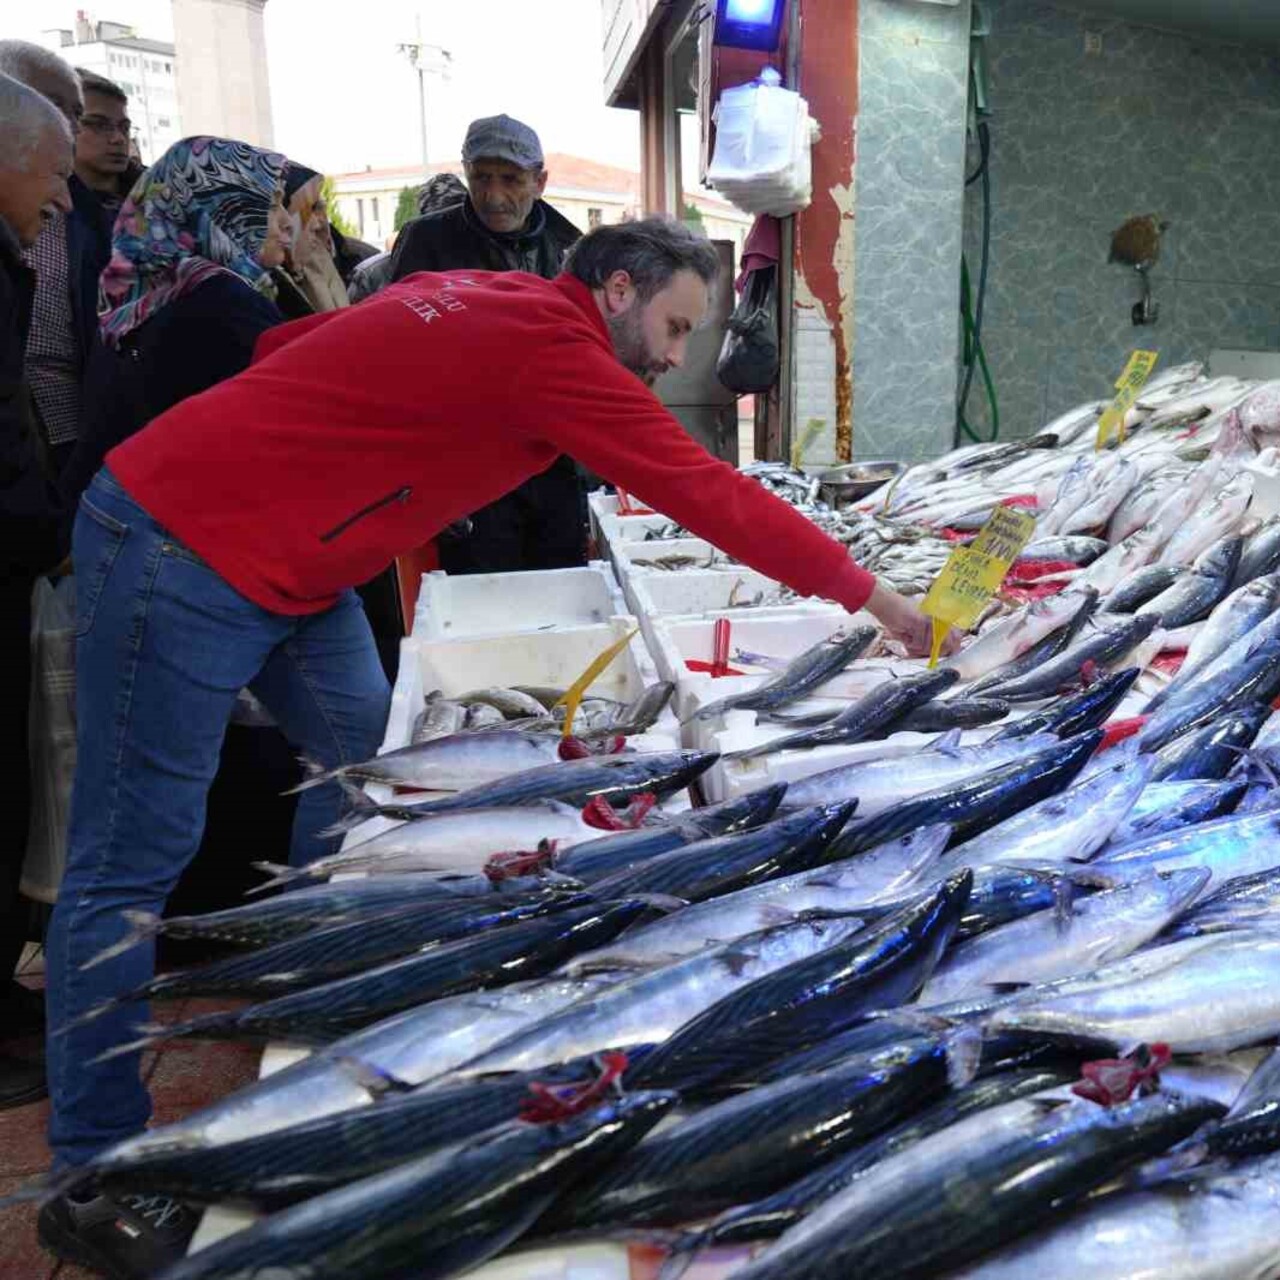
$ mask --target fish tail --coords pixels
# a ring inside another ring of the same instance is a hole
[[[658,1272],[657,1280],[680,1280],[695,1262],[698,1251],[710,1243],[711,1238],[709,1232],[691,1232],[676,1239],[672,1244]]]
[[[183,1023],[168,1024],[160,1023],[145,1023],[137,1025],[135,1029],[139,1034],[138,1039],[115,1046],[91,1060],[91,1066],[145,1050],[156,1044],[172,1039],[207,1036],[216,1038],[232,1030],[237,1024],[238,1014],[234,1012],[218,1012],[201,1016]]]
[[[323,838],[341,836],[362,825],[373,817],[384,816],[383,807],[369,797],[363,790],[340,778],[338,780],[348,800],[349,809],[333,823],[317,831],[316,836]]]
[[[948,1079],[952,1088],[961,1088],[972,1082],[979,1070],[983,1048],[983,1038],[981,1030],[977,1026],[965,1025],[956,1028],[945,1036],[944,1045],[947,1059]]]
[[[58,1173],[49,1172],[35,1176],[0,1199],[0,1211],[18,1204],[36,1201],[43,1202],[66,1194],[93,1181],[95,1175],[87,1168],[67,1168]]]
[[[245,896],[253,896],[275,888],[293,883],[308,876],[306,868],[295,868],[267,861],[258,861],[251,864],[252,868],[273,877],[267,881],[248,890]]]
[[[164,922],[157,914],[142,910],[126,908],[122,913],[124,919],[130,926],[130,932],[118,942],[100,952],[81,966],[81,971],[93,968],[130,950],[134,947],[164,932]]]
[[[295,786],[284,791],[282,795],[290,795],[299,793],[323,784],[341,776],[345,773],[346,765],[327,771],[321,764],[305,754],[300,754],[297,759],[307,773],[305,779]]]

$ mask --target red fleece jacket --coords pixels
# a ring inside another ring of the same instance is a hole
[[[867,600],[875,581],[842,547],[757,484],[702,450],[637,377],[617,363],[606,324],[588,288],[567,275],[550,282],[524,273],[459,272],[417,274],[361,304],[271,329],[258,342],[254,363],[241,374],[172,408],[107,456],[107,466],[138,503],[250,600],[277,613],[303,615],[330,607],[340,591],[374,576],[394,558],[517,486],[565,452],[743,562],[807,595],[825,596],[854,611]]]

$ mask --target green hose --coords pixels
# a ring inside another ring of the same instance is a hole
[[[994,385],[980,336],[975,340],[975,329],[970,278],[966,259],[962,254],[961,287],[961,311],[964,341],[963,352],[963,363],[966,368],[976,360],[982,379],[990,409],[992,429],[990,439],[985,439],[968,423],[962,408],[959,414],[959,425],[962,432],[974,443],[994,442],[998,437],[1000,422],[998,402]]]

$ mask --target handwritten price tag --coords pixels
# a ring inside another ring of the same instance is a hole
[[[1098,422],[1096,449],[1100,451],[1106,447],[1112,435],[1117,433],[1120,444],[1125,440],[1124,417],[1136,401],[1143,387],[1148,380],[1159,358],[1159,353],[1154,351],[1134,350],[1131,355],[1123,373],[1115,385],[1118,393],[1109,407],[1104,412]]]
[[[952,626],[965,630],[971,628],[1002,584],[1014,562],[1034,533],[1037,521],[1033,515],[1002,506],[996,508],[973,542],[957,549],[951,554],[923,601],[921,609],[934,622],[930,666],[936,666],[945,639]]]

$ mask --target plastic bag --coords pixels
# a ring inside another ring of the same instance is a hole
[[[726,388],[740,395],[761,393],[769,390],[777,380],[780,369],[777,282],[777,267],[770,265],[750,272],[742,296],[727,322],[727,330],[716,368],[717,377]]]
[[[784,217],[806,208],[812,199],[811,149],[814,129],[806,101],[796,92],[781,87],[777,71],[767,67],[756,81],[724,90],[715,108],[716,141],[706,181],[738,207],[752,213]]]
[[[67,830],[76,757],[75,685],[75,580],[70,574],[52,582],[44,576],[37,581],[32,598],[31,665],[29,739],[31,778],[31,800],[26,853],[20,891],[32,899],[52,904],[56,897],[65,864]]]

